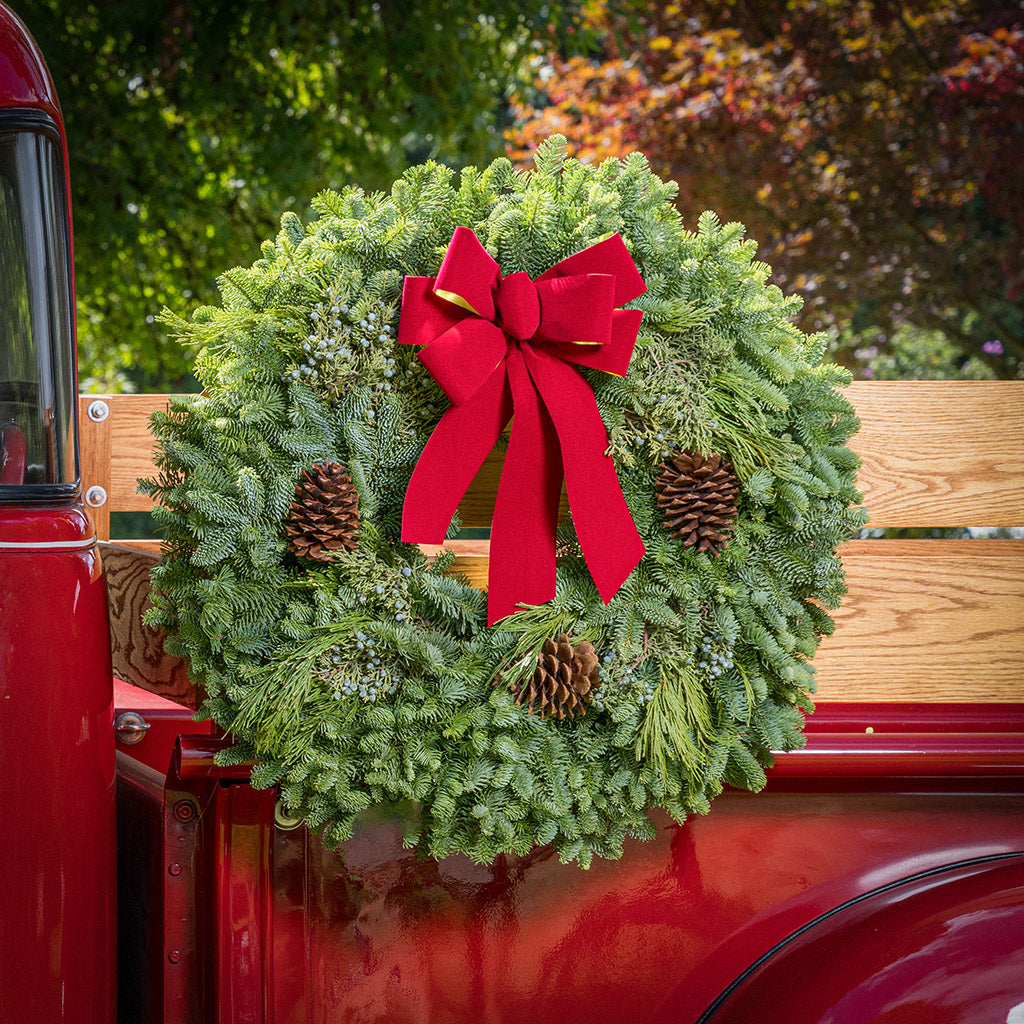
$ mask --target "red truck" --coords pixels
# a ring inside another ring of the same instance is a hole
[[[2,794],[4,896],[0,929],[0,1024],[394,1022],[590,1021],[737,1024],[758,1020],[805,1024],[1024,1023],[1024,541],[863,541],[843,552],[852,591],[833,642],[821,651],[822,696],[804,750],[780,755],[763,794],[725,792],[710,815],[678,826],[665,818],[653,843],[629,843],[622,861],[597,863],[587,873],[559,863],[548,847],[480,867],[459,856],[436,862],[402,848],[400,823],[368,817],[357,836],[335,851],[289,817],[270,790],[253,790],[245,767],[219,768],[213,758],[226,741],[193,719],[194,695],[183,670],[138,623],[152,555],[106,544],[110,510],[144,507],[133,486],[150,462],[145,415],[163,402],[150,396],[76,396],[73,282],[67,152],[60,111],[40,53],[19,20],[0,3],[0,745],[6,779]],[[879,526],[1024,523],[1022,384],[855,386],[867,499]],[[890,434],[897,428],[913,468],[894,467]]]

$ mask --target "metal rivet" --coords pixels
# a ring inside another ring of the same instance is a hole
[[[107,503],[107,492],[102,486],[94,485],[89,487],[85,494],[85,503],[91,507],[100,507]]]
[[[118,740],[125,745],[132,745],[140,742],[151,727],[139,712],[129,711],[119,714],[114,723],[115,732]]]
[[[189,822],[196,816],[197,810],[196,806],[191,800],[179,800],[174,806],[174,815],[179,822]]]
[[[274,820],[275,826],[282,831],[290,831],[302,824],[302,818],[295,815],[288,809],[280,797],[275,803]]]
[[[87,408],[87,414],[89,419],[98,423],[104,422],[110,415],[109,405],[105,402],[101,400],[93,400]]]
[[[179,949],[173,949],[168,954],[169,963],[176,964],[181,963],[182,955]]]
[[[175,877],[179,876],[182,872],[182,868],[179,862],[175,862],[170,863],[168,868],[168,872],[171,876]]]

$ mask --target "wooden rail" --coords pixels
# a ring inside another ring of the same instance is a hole
[[[817,659],[820,699],[833,701],[1024,702],[1024,540],[872,540],[851,542],[841,550],[851,592],[837,614],[837,634],[823,642]],[[864,462],[858,479],[875,527],[1024,526],[1024,382],[858,382],[846,390],[863,423],[852,444]],[[93,510],[99,536],[109,538],[109,511],[148,511],[151,499],[136,493],[136,479],[153,473],[148,414],[166,405],[166,396],[82,396],[80,411],[83,489],[99,484],[108,495],[106,505]],[[123,677],[168,695],[185,696],[188,683],[179,663],[160,654],[159,638],[136,635],[138,610],[146,601],[146,573],[128,553],[111,552],[105,557],[112,594],[116,662]],[[466,526],[489,526],[501,461],[493,456],[484,464],[460,510]],[[487,542],[452,542],[459,555],[457,566],[479,585],[486,582]],[[98,423],[86,416],[87,406],[98,397],[109,405],[110,417]],[[158,542],[130,542],[132,546],[155,552]]]

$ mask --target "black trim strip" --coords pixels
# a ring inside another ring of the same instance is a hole
[[[48,114],[41,110],[29,108],[9,108],[0,110],[0,131],[11,130],[46,130],[54,136],[54,140],[60,145],[61,141],[60,127]]]
[[[66,482],[59,484],[38,484],[0,485],[0,507],[21,506],[37,508],[41,506],[51,505],[63,507],[76,503],[81,485],[77,482]]]
[[[756,971],[786,946],[820,924],[854,906],[878,895],[911,883],[960,869],[1024,857],[1024,850],[1007,853],[990,855],[947,864],[899,879],[857,896],[825,912],[782,939],[744,970],[712,1003],[695,1022],[695,1024],[713,1024],[713,1017],[734,992]]]

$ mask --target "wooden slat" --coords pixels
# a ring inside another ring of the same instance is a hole
[[[471,528],[490,528],[492,520],[494,505],[504,460],[504,452],[493,449],[478,472],[465,496],[460,503],[458,511],[463,526]]]
[[[1024,381],[967,382],[963,381],[866,382],[856,382],[845,391],[863,423],[850,445],[864,460],[858,479],[874,527],[1023,526],[1024,518]]]
[[[842,550],[851,592],[836,616],[837,634],[824,642],[817,658],[820,700],[1024,701],[1024,543],[1000,541],[871,541],[849,544]],[[1020,525],[1024,517],[1024,382],[859,382],[847,391],[865,425],[852,444],[865,461],[859,480],[875,526]],[[165,405],[166,396],[110,396],[111,416],[106,425],[89,422],[82,405],[83,477],[107,488],[112,510],[149,509],[149,499],[135,494],[136,478],[152,474],[148,413]],[[489,526],[501,459],[491,455],[461,508],[465,525]],[[458,552],[456,567],[478,585],[487,586],[487,542],[449,542]],[[131,545],[155,553],[159,541],[132,541]],[[104,460],[109,458],[110,476],[104,476]]]
[[[863,425],[850,444],[864,462],[857,478],[874,527],[1024,526],[1024,407],[1024,382],[910,381],[888,382],[858,382],[845,390]],[[504,455],[493,451],[481,468],[459,511],[466,527],[489,526]]]
[[[119,539],[114,542],[120,547],[127,548],[138,551],[147,553],[158,557],[161,551],[162,543],[161,539],[152,539],[130,538],[128,539]]]
[[[875,527],[1024,526],[1024,382],[915,381],[859,382],[844,390],[863,423],[849,445],[863,458],[857,482]],[[503,459],[501,453],[491,453],[459,508],[465,527],[489,527]]]
[[[850,444],[864,462],[857,478],[874,527],[1024,526],[1024,382],[910,381],[888,382],[858,382],[845,390],[863,425]],[[459,508],[465,527],[489,526],[503,459],[502,453],[491,453]]]
[[[836,634],[824,640],[814,661],[819,685],[818,699],[831,701],[974,702],[1024,702],[1024,541],[871,540],[848,543],[841,552],[850,592],[835,615]],[[484,589],[487,582],[486,542],[449,542],[445,545],[458,553],[454,568]]]
[[[108,511],[148,511],[152,506],[152,499],[136,492],[138,478],[152,476],[155,472],[153,457],[154,440],[149,430],[149,417],[152,412],[166,408],[168,395],[84,395],[79,398],[83,468],[83,491],[92,482],[86,474],[86,460],[91,465],[102,465],[102,456],[93,457],[92,448],[96,434],[91,428],[103,428],[107,446],[105,453],[108,470],[104,486],[108,491]],[[97,399],[107,402],[111,416],[102,424],[93,424],[84,413],[90,402]]]
[[[846,392],[862,419],[862,428],[851,443],[864,461],[858,480],[874,526],[1024,526],[1024,386],[1024,382],[937,382],[855,382]],[[90,477],[101,483],[109,436],[109,509],[116,511],[149,510],[150,499],[135,492],[137,478],[152,475],[152,439],[148,429],[148,414],[166,404],[166,395],[125,395],[117,396],[82,396],[83,481],[88,464]],[[459,509],[465,526],[489,527],[502,463],[501,453],[490,454]],[[103,397],[112,407],[106,433],[84,417],[85,404],[94,397]]]
[[[110,397],[111,413],[111,480],[110,503],[113,511],[149,511],[154,503],[149,496],[137,494],[137,478],[153,476],[155,471],[152,461],[153,438],[149,430],[149,417],[152,412],[166,408],[168,395],[120,395]]]
[[[84,495],[94,485],[102,486],[108,495],[105,505],[89,507],[99,538],[110,538],[110,513],[124,511],[149,511],[154,503],[149,497],[136,492],[138,478],[152,476],[155,471],[152,460],[154,441],[149,429],[149,416],[154,410],[166,408],[167,395],[79,395],[79,424],[82,489]],[[89,419],[87,412],[89,405],[98,400],[108,404],[110,413],[107,419],[99,423]]]
[[[91,421],[87,413],[90,404],[95,400],[108,401],[108,396],[81,395],[78,402],[79,439],[82,494],[86,494],[94,486],[102,487],[108,495],[108,501],[103,505],[90,507],[90,514],[98,534],[101,539],[109,539],[111,503],[109,499],[110,489],[110,418],[100,422]],[[149,455],[148,446],[144,452],[148,461]]]
[[[1024,541],[876,541],[851,542],[842,551],[850,592],[835,615],[837,633],[823,642],[815,660],[821,700],[896,701],[959,701],[1024,702]]]
[[[824,701],[951,702],[1024,702],[1024,542],[1006,541],[852,541],[841,550],[850,592],[835,615],[836,635],[824,640],[815,661],[819,685],[817,698]],[[182,662],[163,654],[161,635],[141,624],[141,613],[148,604],[150,554],[104,544],[103,557],[110,593],[115,672],[128,681],[194,707],[195,694]],[[452,541],[445,544],[458,554],[454,569],[465,573],[475,585],[486,588],[488,541]],[[436,554],[438,547],[423,547],[428,555]]]

